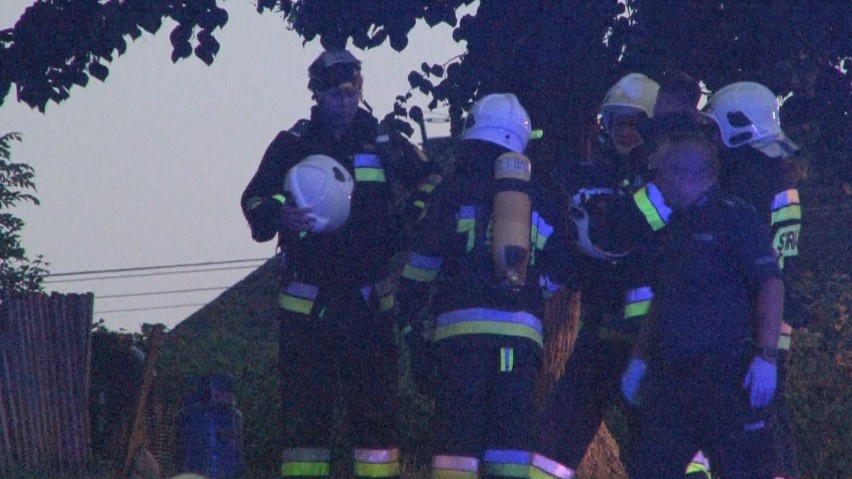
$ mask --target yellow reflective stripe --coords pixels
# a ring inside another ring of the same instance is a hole
[[[780,337],[779,335],[778,349],[785,350],[789,350],[791,346],[791,336],[788,334],[781,333]]]
[[[271,197],[282,204],[285,204],[286,202],[286,198],[284,195],[280,194],[276,194]]]
[[[314,477],[329,477],[329,464],[321,462],[286,462],[281,466],[281,477],[303,477],[307,476]]]
[[[513,371],[514,363],[514,348],[500,348],[500,372],[509,372]]]
[[[385,171],[381,168],[368,168],[360,167],[362,168],[355,167],[355,177],[356,181],[369,182],[386,182]]]
[[[251,197],[246,200],[246,208],[247,210],[251,210],[263,203],[263,199],[259,197]]]
[[[419,282],[432,282],[437,276],[439,270],[429,270],[415,267],[409,264],[406,264],[401,275],[404,278]]]
[[[429,194],[433,192],[436,186],[436,184],[432,182],[425,182],[419,185],[418,191],[423,192]]]
[[[426,205],[425,206],[425,201],[421,200],[415,200],[413,204],[414,204],[414,206],[420,209],[424,209]]]
[[[635,203],[647,221],[654,231],[657,231],[661,229],[665,226],[665,221],[660,214],[652,202],[648,195],[647,187],[643,187],[634,194],[633,197]]]
[[[533,238],[536,248],[540,250],[544,248],[547,240],[554,230],[553,226],[549,225],[539,214],[537,211],[533,211],[531,221],[531,238]]]
[[[356,461],[353,468],[354,475],[358,477],[385,478],[383,477],[395,477],[400,475],[400,464],[398,461],[380,464],[360,462]]]
[[[379,298],[380,311],[385,312],[393,309],[395,303],[393,295],[387,295]]]
[[[771,223],[773,224],[788,220],[799,220],[802,218],[801,213],[801,206],[798,204],[793,204],[779,209],[772,212],[771,217]]]
[[[420,282],[430,282],[434,280],[440,270],[443,260],[439,257],[428,256],[415,253],[411,253],[401,274],[404,278]]]
[[[475,236],[475,218],[459,218],[457,224],[456,232],[461,233],[468,233],[467,238],[466,251],[471,252],[474,246]]]
[[[498,321],[462,321],[436,327],[434,333],[434,340],[436,341],[456,336],[472,334],[491,334],[511,336],[527,338],[536,342],[539,346],[543,347],[543,339],[541,334],[533,328],[529,326],[521,324]]]
[[[698,462],[691,462],[688,466],[686,470],[686,474],[695,473],[709,473],[709,468],[705,464]]]
[[[627,319],[633,318],[647,314],[650,308],[651,300],[646,300],[627,304],[625,307],[624,318]]]
[[[284,309],[290,311],[309,315],[314,305],[314,301],[309,299],[301,298],[284,293],[279,293],[279,306]]]
[[[431,473],[431,479],[479,479],[479,475],[476,471],[472,472],[455,470],[437,469],[433,469]]]
[[[528,478],[530,474],[530,466],[528,465],[505,463],[494,463],[486,462],[483,467],[485,474],[491,476],[511,477],[518,478]]]

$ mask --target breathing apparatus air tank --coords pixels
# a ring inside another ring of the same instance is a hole
[[[526,273],[530,255],[531,209],[531,201],[526,191],[531,177],[531,164],[529,159],[521,153],[507,152],[497,157],[494,167],[494,177],[497,189],[493,199],[492,253],[496,272],[502,283],[512,290],[520,290],[526,283]]]

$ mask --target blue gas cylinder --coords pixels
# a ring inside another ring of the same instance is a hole
[[[178,413],[176,422],[177,456],[177,466],[184,472],[190,472],[203,475],[210,479],[237,479],[243,477],[243,415],[235,405],[233,397],[233,379],[228,375],[219,374],[208,377],[204,383],[204,393],[189,396],[203,399],[184,406]]]

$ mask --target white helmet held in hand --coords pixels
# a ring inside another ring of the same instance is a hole
[[[611,115],[619,110],[630,109],[640,111],[645,114],[648,119],[652,118],[659,89],[659,84],[642,73],[630,73],[622,78],[609,89],[599,109],[608,130]]]
[[[334,231],[343,225],[348,218],[350,211],[351,197],[354,187],[354,181],[347,169],[331,157],[325,155],[315,154],[306,157],[288,171],[285,177],[284,190],[289,192],[298,207],[312,207],[311,215],[316,219],[311,230],[316,233]]]
[[[475,103],[468,114],[465,124],[465,129],[462,135],[462,140],[473,139],[484,140],[504,147],[516,153],[523,153],[530,138],[531,132],[531,123],[528,114],[515,95],[511,93],[486,95]]]
[[[763,143],[794,152],[798,150],[797,146],[785,136],[781,128],[778,100],[772,91],[760,83],[746,81],[733,83],[724,87],[709,97],[704,113],[715,121],[719,127],[723,142],[730,148],[748,144],[759,146]],[[769,156],[782,156],[771,154]]]
[[[605,209],[619,199],[619,195],[613,190],[609,188],[583,188],[572,197],[570,216],[576,231],[576,244],[583,254],[594,259],[614,261],[629,255],[629,249],[618,241],[600,241],[604,240],[621,239],[612,233],[612,225],[608,225],[609,219]]]

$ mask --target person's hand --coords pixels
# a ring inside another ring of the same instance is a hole
[[[760,356],[756,356],[752,361],[745,376],[743,384],[743,389],[750,389],[749,399],[751,407],[760,408],[767,406],[771,400],[775,392],[777,384],[777,364]]]
[[[288,204],[281,204],[279,212],[279,229],[292,232],[309,231],[311,230],[316,219],[311,213],[312,209],[308,207],[303,208]]]
[[[647,369],[645,361],[639,358],[632,358],[621,378],[621,387],[622,393],[629,403],[634,405],[638,405],[638,401],[637,392],[642,379]]]

